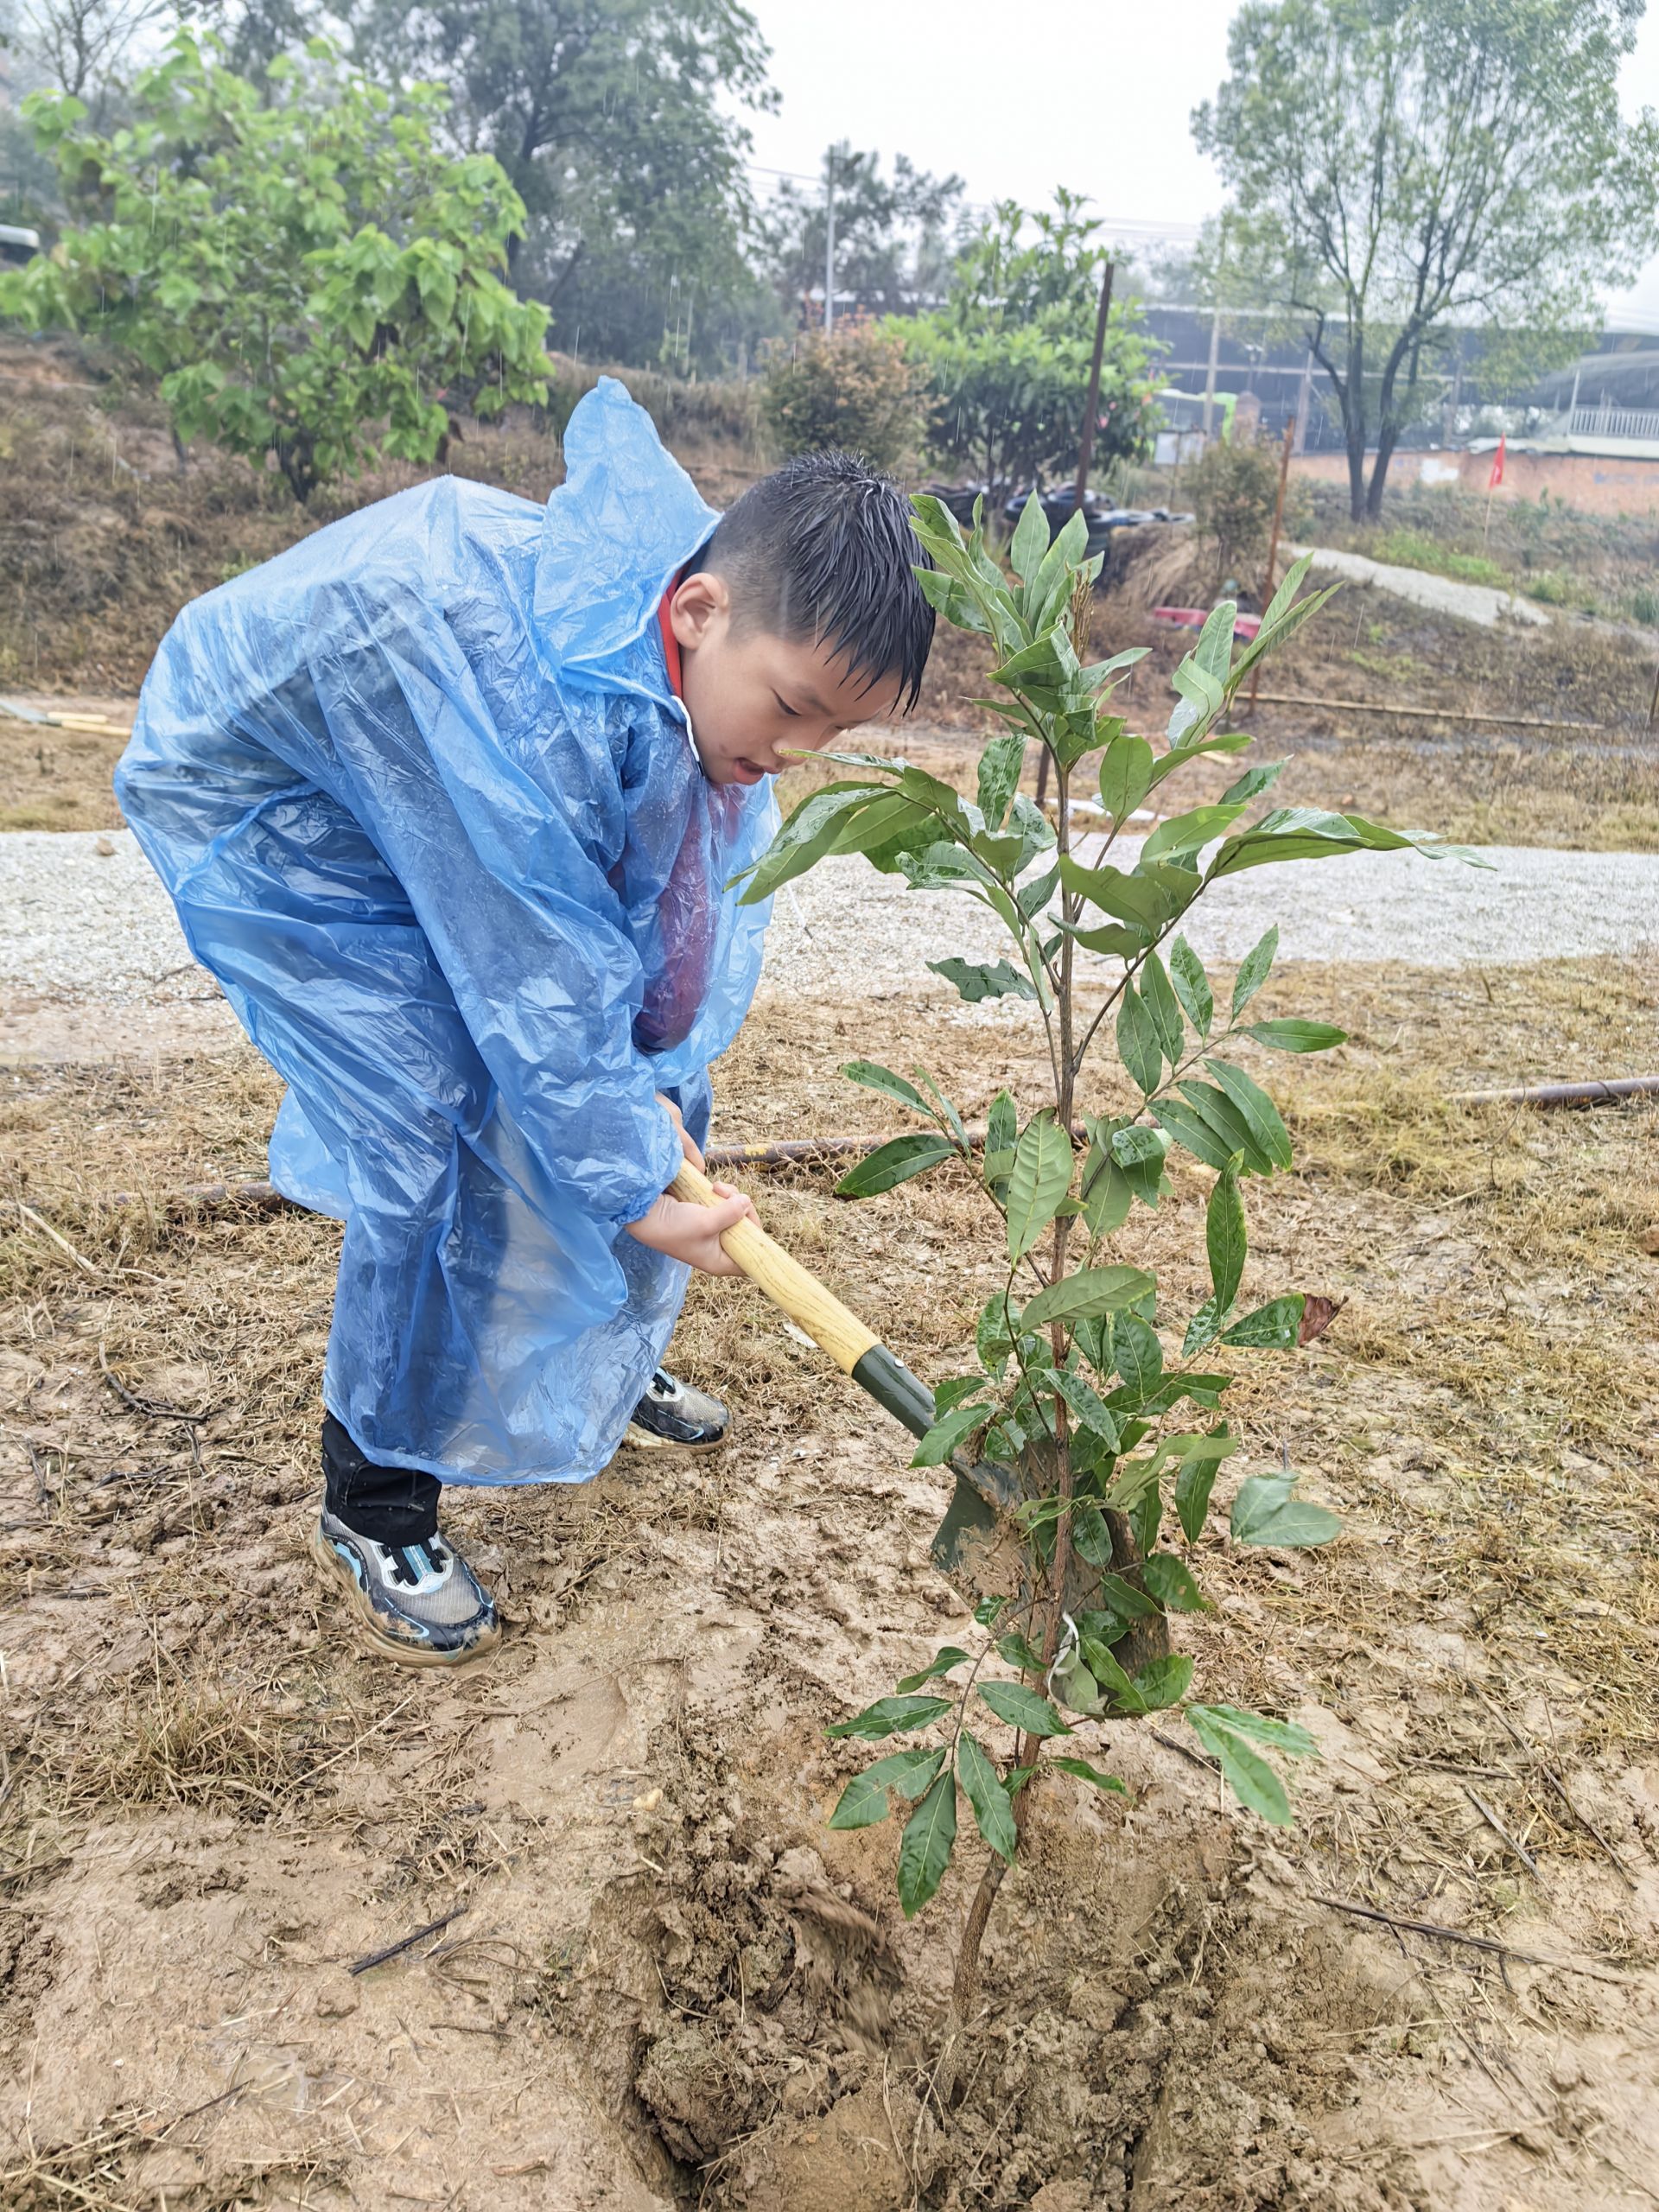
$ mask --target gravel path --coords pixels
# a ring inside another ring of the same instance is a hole
[[[1358,553],[1320,549],[1313,552],[1315,569],[1373,584],[1398,598],[1491,628],[1502,618],[1535,626],[1547,626],[1554,619],[1546,608],[1522,596],[1491,587],[1460,582],[1412,569],[1382,563]],[[1310,549],[1293,548],[1297,556]]]
[[[1236,960],[1276,919],[1285,960],[1383,961],[1442,968],[1630,950],[1659,943],[1659,856],[1491,848],[1488,870],[1409,855],[1362,855],[1250,871],[1210,893],[1186,931],[1201,956]],[[0,996],[133,1009],[134,1018],[212,998],[215,986],[191,960],[166,897],[129,833],[11,833],[0,836]],[[855,1001],[945,987],[926,973],[925,961],[950,954],[995,960],[1005,951],[998,925],[969,901],[951,894],[915,894],[853,856],[824,863],[777,899],[764,986],[799,995]],[[1119,849],[1127,864],[1137,847],[1126,838]]]

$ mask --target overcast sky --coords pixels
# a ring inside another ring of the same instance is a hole
[[[782,97],[779,112],[751,118],[758,168],[820,174],[825,146],[843,138],[889,158],[902,150],[924,168],[962,175],[974,202],[1012,196],[1031,205],[1046,200],[1058,182],[1090,195],[1096,213],[1127,223],[1195,226],[1222,204],[1220,181],[1192,143],[1189,113],[1222,79],[1234,0],[747,0],[773,50],[772,80]],[[1628,106],[1659,105],[1659,10],[1648,15],[1622,86]],[[1628,304],[1659,328],[1659,263],[1646,272]],[[763,194],[774,180],[758,173],[753,182]]]

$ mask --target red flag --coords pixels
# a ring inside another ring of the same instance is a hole
[[[1500,485],[1503,480],[1506,448],[1506,434],[1500,433],[1499,443],[1495,454],[1489,480],[1489,492]]]

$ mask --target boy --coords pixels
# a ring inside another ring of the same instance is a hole
[[[324,1503],[314,1543],[383,1653],[408,1664],[454,1664],[492,1648],[500,1633],[492,1599],[437,1526],[441,1485],[591,1478],[625,1435],[696,1448],[721,1440],[725,1411],[659,1370],[690,1268],[731,1274],[718,1238],[750,1205],[728,1185],[708,1211],[665,1195],[683,1154],[697,1162],[710,1111],[708,1065],[731,1043],[757,984],[766,914],[723,887],[765,850],[776,821],[767,779],[859,722],[915,703],[933,622],[912,569],[923,559],[899,490],[846,454],[809,455],[752,487],[722,519],[708,508],[620,384],[606,379],[574,411],[565,437],[567,480],[542,508],[487,486],[444,477],[357,512],[185,608],[157,653],[116,784],[125,817],[175,900],[188,941],[289,1087],[270,1143],[272,1180],[291,1198],[346,1223],[324,1389]]]

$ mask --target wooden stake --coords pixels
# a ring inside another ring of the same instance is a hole
[[[1294,418],[1286,424],[1282,443],[1277,492],[1262,598],[1263,610],[1270,604],[1275,587],[1275,569],[1286,498],[1288,467],[1295,434],[1295,422]],[[1258,659],[1252,671],[1252,679],[1247,711],[1254,713],[1262,662]]]

